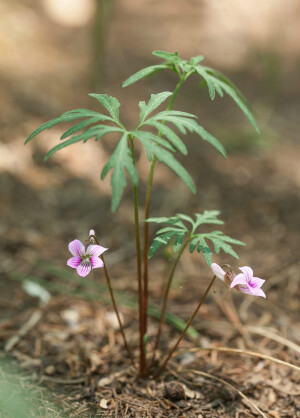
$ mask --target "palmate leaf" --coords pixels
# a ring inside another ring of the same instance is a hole
[[[212,262],[212,258],[213,252],[206,240],[212,241],[214,251],[218,254],[222,250],[226,253],[236,258],[238,258],[236,253],[229,244],[240,245],[246,245],[242,242],[225,235],[220,231],[213,231],[209,233],[196,233],[196,229],[203,224],[224,224],[218,217],[221,212],[214,210],[211,211],[206,211],[202,214],[198,213],[194,214],[195,221],[192,217],[182,214],[177,214],[174,216],[169,218],[165,217],[153,218],[149,218],[144,222],[151,222],[159,224],[165,223],[169,226],[160,229],[156,232],[156,236],[151,247],[151,254],[149,250],[148,258],[150,258],[154,255],[156,251],[164,245],[168,244],[172,237],[176,237],[173,247],[174,253],[178,252],[182,245],[185,237],[189,243],[189,250],[192,254],[196,248],[198,253],[202,253],[204,258],[209,266]],[[182,222],[190,224],[189,228]]]
[[[126,169],[131,179],[132,183],[136,186],[138,185],[138,177],[132,158],[128,145],[128,132],[124,133],[117,146],[115,150],[111,156],[108,162],[103,169],[101,175],[102,181],[106,176],[109,170],[113,168],[113,172],[111,181],[112,189],[112,203],[111,207],[113,212],[115,212],[119,206],[122,198],[123,190],[127,183],[126,180],[124,169]]]
[[[153,65],[142,69],[128,78],[128,79],[123,82],[122,87],[126,87],[131,85],[140,80],[146,77],[154,74],[164,69],[170,68],[165,64],[161,64],[159,65]]]
[[[163,51],[157,51],[159,50],[151,52],[153,55],[158,57],[168,62],[172,63],[176,62],[181,61],[181,60],[178,55],[178,52],[172,53],[167,52]]]
[[[220,231],[214,231],[210,233],[201,234],[197,234],[192,240],[189,247],[191,253],[197,248],[198,253],[202,252],[205,259],[209,266],[212,262],[212,251],[208,244],[207,244],[206,240],[210,240],[212,243],[216,254],[219,254],[220,250],[222,250],[226,253],[238,259],[239,257],[233,249],[228,243],[229,242],[236,245],[246,245],[242,242],[234,239],[225,235]]]
[[[62,142],[51,149],[46,155],[44,159],[45,161],[49,159],[54,153],[64,148],[73,144],[81,141],[85,142],[89,139],[93,137],[97,140],[99,140],[104,135],[107,133],[112,132],[123,132],[120,128],[116,127],[101,125],[99,126],[93,126],[82,133],[77,135],[72,136],[71,138]]]
[[[189,116],[183,115],[184,112],[176,111],[176,115],[173,111],[165,111],[157,114],[148,119],[145,123],[150,124],[157,121],[161,121],[168,122],[174,124],[184,135],[187,130],[192,133],[196,133],[198,135],[204,140],[208,142],[222,154],[226,159],[227,157],[226,151],[221,143],[201,126],[193,119]],[[194,115],[191,116],[195,117]]]
[[[248,102],[247,101],[239,89],[235,85],[234,83],[221,73],[215,70],[208,67],[203,67],[205,71],[209,74],[211,80],[220,96],[223,97],[223,92],[230,96],[238,106],[248,119],[258,134],[260,133],[258,126],[254,117],[252,113],[249,108]]]
[[[213,101],[216,91],[223,98],[224,92],[232,98],[252,124],[257,133],[260,133],[254,117],[248,106],[247,102],[237,87],[225,76],[219,72],[211,68],[198,64],[205,58],[201,55],[193,57],[188,61],[181,59],[178,55],[178,53],[172,53],[161,51],[154,51],[152,54],[163,60],[163,64],[151,66],[139,71],[139,72],[129,78],[123,85],[124,87],[137,81],[150,74],[153,74],[158,71],[164,69],[168,69],[177,72],[179,76],[187,78],[193,74],[197,74],[206,82],[209,92],[210,97]]]
[[[162,136],[166,137],[175,148],[182,153],[182,154],[187,155],[188,152],[186,147],[184,143],[179,137],[171,128],[164,124],[158,121],[150,121],[149,123],[145,122],[148,124],[155,127]]]
[[[119,110],[120,104],[118,100],[114,97],[103,94],[90,93],[89,96],[90,96],[97,99],[108,111],[112,117],[115,122],[119,122]]]
[[[167,245],[172,238],[172,237],[176,235],[178,233],[175,231],[170,231],[166,233],[158,236],[154,238],[153,242],[149,249],[148,256],[149,259],[156,253],[161,246],[166,245]]]
[[[95,123],[93,118],[98,118],[98,121],[108,121],[113,122],[113,119],[109,116],[85,109],[73,109],[75,110],[68,111],[64,113],[60,116],[47,122],[43,124],[38,128],[26,139],[25,144],[27,143],[40,133],[45,130],[49,129],[58,124],[65,122],[69,122],[77,119],[84,118],[90,118],[88,123]]]
[[[207,84],[208,89],[211,100],[214,100],[215,96],[215,86],[213,81],[211,77],[200,64],[196,66],[192,66],[198,74],[199,75],[204,79]]]
[[[156,142],[148,141],[145,137],[141,131],[133,131],[132,134],[141,142],[144,147],[146,151],[148,156],[153,154],[157,157],[158,161],[162,162],[167,165],[170,169],[174,171],[193,193],[196,193],[195,185],[190,175],[185,169],[174,157],[170,152],[163,148]]]
[[[147,105],[144,101],[139,102],[140,112],[140,123],[144,122],[145,119],[158,107],[169,97],[172,95],[172,92],[169,92],[165,91],[167,92],[163,92],[156,94],[151,94],[151,97]]]

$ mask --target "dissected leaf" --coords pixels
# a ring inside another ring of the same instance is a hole
[[[159,133],[160,134],[168,139],[174,147],[185,155],[187,155],[187,149],[184,143],[183,142],[175,132],[168,126],[160,122],[156,121],[152,121],[148,124],[155,127],[156,127]]]
[[[172,92],[169,92],[165,91],[167,92],[163,92],[156,94],[151,94],[151,98],[147,104],[143,101],[139,102],[140,112],[140,123],[141,123],[158,107],[169,97],[172,95]]]
[[[152,153],[156,156],[159,161],[165,164],[175,172],[193,193],[196,193],[195,185],[190,175],[185,169],[173,156],[170,152],[153,142],[145,140],[145,138],[141,136],[137,136],[138,140],[142,143],[147,152]]]
[[[112,118],[109,117],[105,115],[100,114],[96,112],[85,109],[73,109],[75,110],[68,111],[64,113],[60,116],[49,121],[43,124],[34,131],[33,131],[31,135],[26,139],[25,144],[27,143],[36,136],[43,131],[63,122],[69,122],[78,119],[86,117],[98,117],[102,118],[99,120],[107,120],[112,121]]]
[[[167,52],[163,51],[153,51],[152,53],[153,55],[172,63],[177,61],[181,60],[178,55],[178,52],[172,53]]]
[[[77,135],[72,136],[71,138],[60,143],[51,149],[46,155],[44,159],[45,161],[49,159],[53,154],[62,149],[73,144],[81,141],[85,142],[89,139],[95,136],[95,140],[99,140],[101,137],[107,133],[112,132],[123,132],[120,128],[102,125],[98,126],[93,126],[82,133]]]
[[[119,110],[120,104],[119,102],[115,97],[109,96],[106,94],[102,94],[90,93],[89,96],[96,98],[108,111],[112,117],[114,121],[119,122]]]
[[[165,147],[173,152],[175,151],[175,148],[167,141],[161,138],[160,137],[149,132],[141,131],[131,131],[131,134],[135,137],[149,142],[150,141],[151,141],[157,144]],[[149,158],[150,162],[152,159],[153,158]],[[146,151],[149,151],[147,148]],[[150,154],[151,156],[151,151]]]
[[[111,156],[108,162],[103,169],[101,175],[102,181],[106,176],[109,170],[113,168],[113,172],[111,181],[112,189],[112,212],[116,211],[121,201],[123,190],[127,183],[124,171],[126,169],[130,177],[133,184],[137,187],[138,181],[138,176],[130,152],[127,139],[128,137],[128,133],[124,133],[117,146],[115,150]]]
[[[62,134],[60,138],[62,140],[75,133],[87,127],[88,125],[93,124],[101,120],[101,116],[96,116],[98,117],[94,117],[84,120],[73,126]]]
[[[198,65],[197,65],[193,67],[198,74],[206,81],[209,92],[210,98],[213,100],[215,97],[215,86],[211,77],[202,66]]]
[[[169,68],[168,66],[164,64],[159,64],[161,65],[155,65],[149,66],[140,70],[131,76],[125,81],[123,82],[122,87],[126,87],[131,85],[143,78],[147,76],[153,75],[155,73],[161,70]]]
[[[201,126],[193,119],[191,117],[181,116],[181,112],[178,112],[178,115],[171,114],[169,116],[168,111],[164,111],[157,114],[150,118],[146,123],[152,123],[152,121],[163,121],[173,123],[182,133],[186,133],[186,129],[187,130],[198,135],[204,140],[208,142],[213,146],[226,158],[227,156],[226,151],[221,143]]]
[[[168,244],[171,239],[175,234],[176,236],[176,231],[170,231],[162,235],[160,235],[154,238],[153,242],[149,249],[148,256],[149,259],[153,257],[153,256],[158,250],[162,245],[164,245]]]
[[[189,248],[190,253],[193,253],[196,248],[199,253],[202,253],[204,258],[209,266],[212,262],[212,258],[213,252],[206,240],[211,241],[214,251],[218,254],[222,250],[226,253],[236,258],[238,258],[236,253],[229,244],[242,245],[246,245],[242,242],[225,235],[220,231],[214,231],[207,233],[197,233],[195,232],[198,227],[203,224],[223,224],[223,221],[217,218],[221,212],[214,210],[211,211],[206,211],[202,214],[199,213],[195,214],[195,221],[190,217],[184,214],[178,214],[175,216],[169,218],[165,217],[155,218],[150,218],[146,220],[147,222],[164,223],[171,225],[157,231],[155,239],[171,234],[171,238],[176,236],[175,242],[173,248],[174,253],[178,252],[183,243],[183,241],[187,234],[190,241]],[[155,245],[156,251],[164,244],[165,239],[161,240],[158,240]],[[188,229],[182,221],[185,221],[191,224],[191,230]]]

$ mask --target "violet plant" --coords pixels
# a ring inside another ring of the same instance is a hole
[[[189,61],[181,59],[177,53],[156,51],[152,54],[161,59],[161,63],[144,68],[127,79],[122,86],[126,87],[146,77],[164,70],[174,71],[179,78],[173,92],[166,91],[152,94],[148,102],[139,102],[140,118],[136,128],[129,131],[122,123],[119,116],[120,103],[116,98],[103,94],[91,94],[107,112],[101,113],[85,109],[76,109],[65,112],[60,116],[43,124],[28,137],[26,143],[43,131],[63,122],[76,122],[60,136],[61,142],[49,151],[45,157],[46,160],[56,152],[77,142],[86,142],[93,137],[97,141],[108,133],[114,133],[120,137],[113,152],[101,173],[102,181],[112,169],[111,183],[112,189],[111,209],[114,213],[120,206],[124,189],[129,178],[133,189],[133,211],[135,231],[139,317],[139,373],[141,377],[159,376],[179,344],[194,319],[213,284],[216,277],[224,281],[230,290],[234,288],[249,295],[266,296],[260,287],[264,281],[253,276],[251,267],[240,267],[241,273],[234,277],[230,265],[225,273],[223,268],[212,262],[213,253],[219,254],[221,250],[232,257],[239,258],[231,245],[244,245],[242,242],[225,235],[220,231],[203,232],[202,228],[203,224],[222,225],[223,221],[219,219],[220,211],[213,210],[197,213],[192,217],[186,214],[179,214],[169,217],[149,218],[154,170],[158,162],[165,164],[182,180],[192,193],[196,193],[196,187],[189,173],[177,159],[178,154],[188,155],[187,146],[183,139],[187,133],[191,133],[210,143],[225,159],[227,155],[223,145],[200,124],[196,115],[178,110],[173,110],[174,101],[183,84],[190,76],[195,75],[207,86],[210,98],[214,99],[216,94],[222,97],[226,94],[231,97],[248,119],[258,134],[258,127],[243,95],[227,77],[212,68],[202,65],[203,55],[192,57]],[[187,247],[192,254],[196,249],[212,269],[214,276],[178,339],[163,362],[155,368],[155,353],[158,348],[170,290],[176,269],[182,255]],[[151,356],[147,332],[148,316],[149,281],[148,262],[161,247],[168,245],[173,242],[173,253],[177,254],[169,276],[163,298],[160,320]],[[93,268],[103,268],[114,309],[117,316],[125,347],[132,364],[137,364],[126,338],[103,255],[107,249],[101,246],[93,230],[91,230],[85,245],[78,240],[73,241],[68,245],[72,256],[67,262],[68,266],[75,268],[78,274],[84,278]],[[149,161],[149,171],[143,217],[143,234],[140,234],[141,218],[139,211],[139,175],[136,167],[137,143],[142,145]],[[157,231],[154,241],[149,245],[149,223],[165,225]],[[163,103],[167,103],[163,111],[158,110]]]

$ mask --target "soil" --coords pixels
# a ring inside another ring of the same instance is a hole
[[[84,240],[90,228],[95,229],[102,245],[109,248],[106,259],[128,340],[138,360],[138,325],[137,321],[135,248],[132,238],[134,229],[130,186],[126,189],[120,209],[113,215],[110,210],[110,179],[99,182],[100,172],[114,146],[115,138],[106,138],[100,143],[77,144],[44,163],[43,156],[48,149],[57,143],[62,128],[55,127],[24,147],[24,140],[37,126],[71,108],[82,107],[97,109],[97,105],[86,95],[94,89],[117,97],[122,104],[121,117],[128,126],[134,126],[138,113],[138,101],[147,99],[151,92],[174,89],[175,75],[159,74],[128,89],[121,89],[122,81],[138,69],[157,61],[149,52],[153,49],[173,49],[172,39],[166,38],[166,25],[157,30],[156,36],[161,38],[161,48],[150,36],[142,38],[143,11],[134,0],[105,9],[106,36],[95,39],[96,23],[77,28],[65,27],[50,19],[41,3],[26,0],[16,3],[5,0],[0,8],[1,18],[10,29],[11,36],[0,43],[1,56],[5,57],[0,67],[0,121],[1,125],[0,162],[0,275],[0,305],[1,383],[1,416],[82,417],[238,417],[266,416],[271,418],[300,416],[299,238],[300,178],[298,133],[299,129],[300,88],[296,55],[284,64],[279,63],[280,53],[263,54],[252,50],[231,68],[226,59],[217,66],[239,85],[254,107],[262,133],[258,137],[233,103],[226,99],[211,102],[205,89],[195,80],[189,81],[176,100],[175,108],[198,114],[202,124],[224,144],[230,156],[225,160],[206,144],[191,136],[187,139],[189,154],[181,160],[195,180],[198,192],[194,197],[166,168],[159,165],[155,173],[151,216],[170,216],[177,212],[189,214],[218,208],[225,223],[221,230],[248,245],[238,250],[240,261],[221,254],[213,259],[218,263],[230,263],[235,271],[242,265],[252,266],[256,275],[265,279],[264,289],[267,299],[249,297],[236,292],[228,293],[221,282],[216,283],[193,323],[193,333],[187,336],[159,379],[141,379],[127,357],[109,299],[103,272],[99,269],[83,280],[65,265],[69,257],[67,243],[76,238]],[[186,322],[211,279],[211,271],[200,255],[186,252],[178,268],[168,304],[168,314],[154,366],[163,359],[180,334],[178,318]],[[174,259],[169,251],[161,251],[150,262],[150,305],[148,357],[149,362],[158,324],[155,313],[160,309],[162,292]],[[50,300],[44,304],[25,290],[27,282],[38,283],[49,292]],[[141,175],[140,194],[141,208],[149,169],[144,155],[140,155],[137,164]],[[170,16],[165,5],[161,19],[175,19],[180,5],[176,3]],[[186,46],[183,38],[180,44],[184,55],[202,53]],[[190,5],[185,11],[186,27],[196,25],[188,20],[193,10]],[[154,15],[145,16],[145,25],[154,27]],[[246,69],[245,60],[253,56],[256,64]],[[207,52],[209,64],[215,65],[212,53]],[[132,24],[137,18],[139,23],[133,32]]]

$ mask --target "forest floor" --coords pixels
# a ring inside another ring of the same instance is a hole
[[[267,279],[264,288],[267,299],[249,297],[235,292],[229,294],[220,281],[214,286],[193,325],[193,332],[185,338],[164,372],[157,380],[140,378],[127,357],[109,300],[102,271],[97,270],[83,280],[65,265],[69,256],[67,245],[73,239],[86,239],[89,229],[94,228],[102,245],[109,248],[106,259],[120,308],[127,338],[138,359],[138,332],[136,294],[135,248],[131,237],[134,229],[130,187],[126,189],[121,208],[116,214],[111,215],[109,179],[100,184],[99,175],[111,149],[111,139],[98,143],[79,144],[44,163],[45,150],[57,143],[59,128],[53,129],[25,147],[24,140],[37,126],[71,108],[97,106],[87,96],[95,74],[88,62],[85,46],[89,36],[88,30],[66,33],[44,17],[38,22],[30,2],[21,2],[18,6],[7,6],[7,14],[28,36],[22,55],[14,53],[13,42],[20,48],[17,29],[5,50],[6,61],[1,68],[0,214],[0,284],[1,404],[1,417],[31,416],[52,417],[238,417],[266,416],[271,418],[300,417],[299,232],[300,185],[299,148],[299,85],[294,72],[294,86],[277,87],[276,97],[258,95],[265,80],[257,74],[239,71],[229,74],[255,105],[262,133],[258,138],[228,100],[212,103],[196,82],[191,82],[177,99],[176,108],[199,114],[204,126],[223,142],[229,153],[227,161],[197,139],[189,138],[189,157],[181,161],[192,174],[199,192],[194,197],[164,168],[159,166],[155,174],[151,216],[170,216],[176,212],[191,214],[209,209],[219,209],[225,224],[223,232],[248,244],[239,250],[240,262],[221,254],[213,260],[219,263],[231,263],[236,272],[238,266],[251,265],[257,276]],[[168,315],[156,360],[163,358],[180,333],[180,320],[187,321],[211,278],[211,271],[200,256],[185,253],[178,267],[168,306]],[[158,75],[128,90],[120,90],[121,82],[141,67],[152,63],[151,56],[137,58],[132,50],[130,64],[125,64],[129,46],[119,55],[113,53],[111,39],[106,51],[107,70],[104,92],[118,97],[123,104],[123,119],[130,127],[137,116],[137,100],[143,100],[153,91],[172,90],[176,78]],[[157,326],[162,293],[174,258],[161,252],[151,260],[150,277],[149,360]],[[29,282],[38,283],[51,294],[50,300],[44,305],[25,288]],[[146,161],[142,155],[137,163],[141,174],[141,207],[144,196],[143,189],[147,178]],[[77,48],[84,58],[80,60],[72,54]],[[113,24],[115,28],[121,19],[117,15]]]

